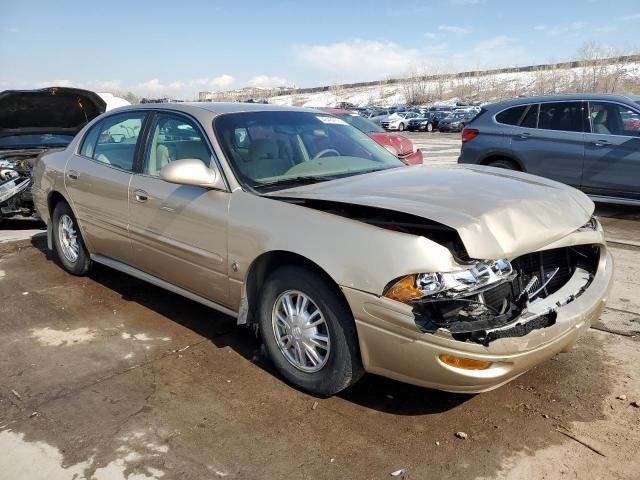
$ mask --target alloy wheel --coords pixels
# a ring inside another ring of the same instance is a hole
[[[330,349],[330,336],[326,321],[321,311],[312,299],[301,291],[289,290],[280,294],[275,301],[272,313],[272,328],[278,348],[287,361],[297,369],[307,373],[317,372],[325,366],[329,357]]]

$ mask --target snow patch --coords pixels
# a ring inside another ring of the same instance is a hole
[[[31,329],[31,336],[37,340],[42,346],[69,346],[77,344],[89,342],[95,337],[96,333],[88,328],[83,327],[72,330],[55,330],[48,327],[38,329]]]
[[[31,442],[25,441],[24,434],[6,430],[0,432],[0,449],[3,453],[2,472],[3,478],[12,479],[51,480],[86,479],[83,472],[91,465],[92,459],[70,466],[63,466],[63,456],[57,448],[41,441]]]

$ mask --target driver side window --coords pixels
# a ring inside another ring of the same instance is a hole
[[[150,136],[145,156],[143,173],[154,176],[158,176],[161,169],[166,165],[176,160],[189,159],[199,159],[209,167],[211,159],[211,154],[199,130],[193,122],[183,117],[165,113],[157,113],[151,125]]]

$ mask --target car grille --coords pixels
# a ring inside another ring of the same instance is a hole
[[[513,269],[518,275],[513,281],[501,284],[483,293],[484,301],[487,305],[499,311],[506,300],[517,299],[526,287],[531,284],[530,293],[541,290],[535,298],[544,298],[554,293],[564,286],[574,273],[577,267],[583,268],[593,275],[596,271],[599,257],[599,246],[585,245],[584,246],[568,247],[535,252],[518,257],[511,262]]]

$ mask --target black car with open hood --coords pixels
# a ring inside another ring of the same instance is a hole
[[[17,215],[32,216],[35,212],[30,192],[31,180],[31,170],[39,155],[53,148],[65,148],[79,131],[89,122],[106,110],[106,103],[97,93],[81,89],[62,87],[53,87],[37,90],[7,90],[0,93],[0,220]]]

